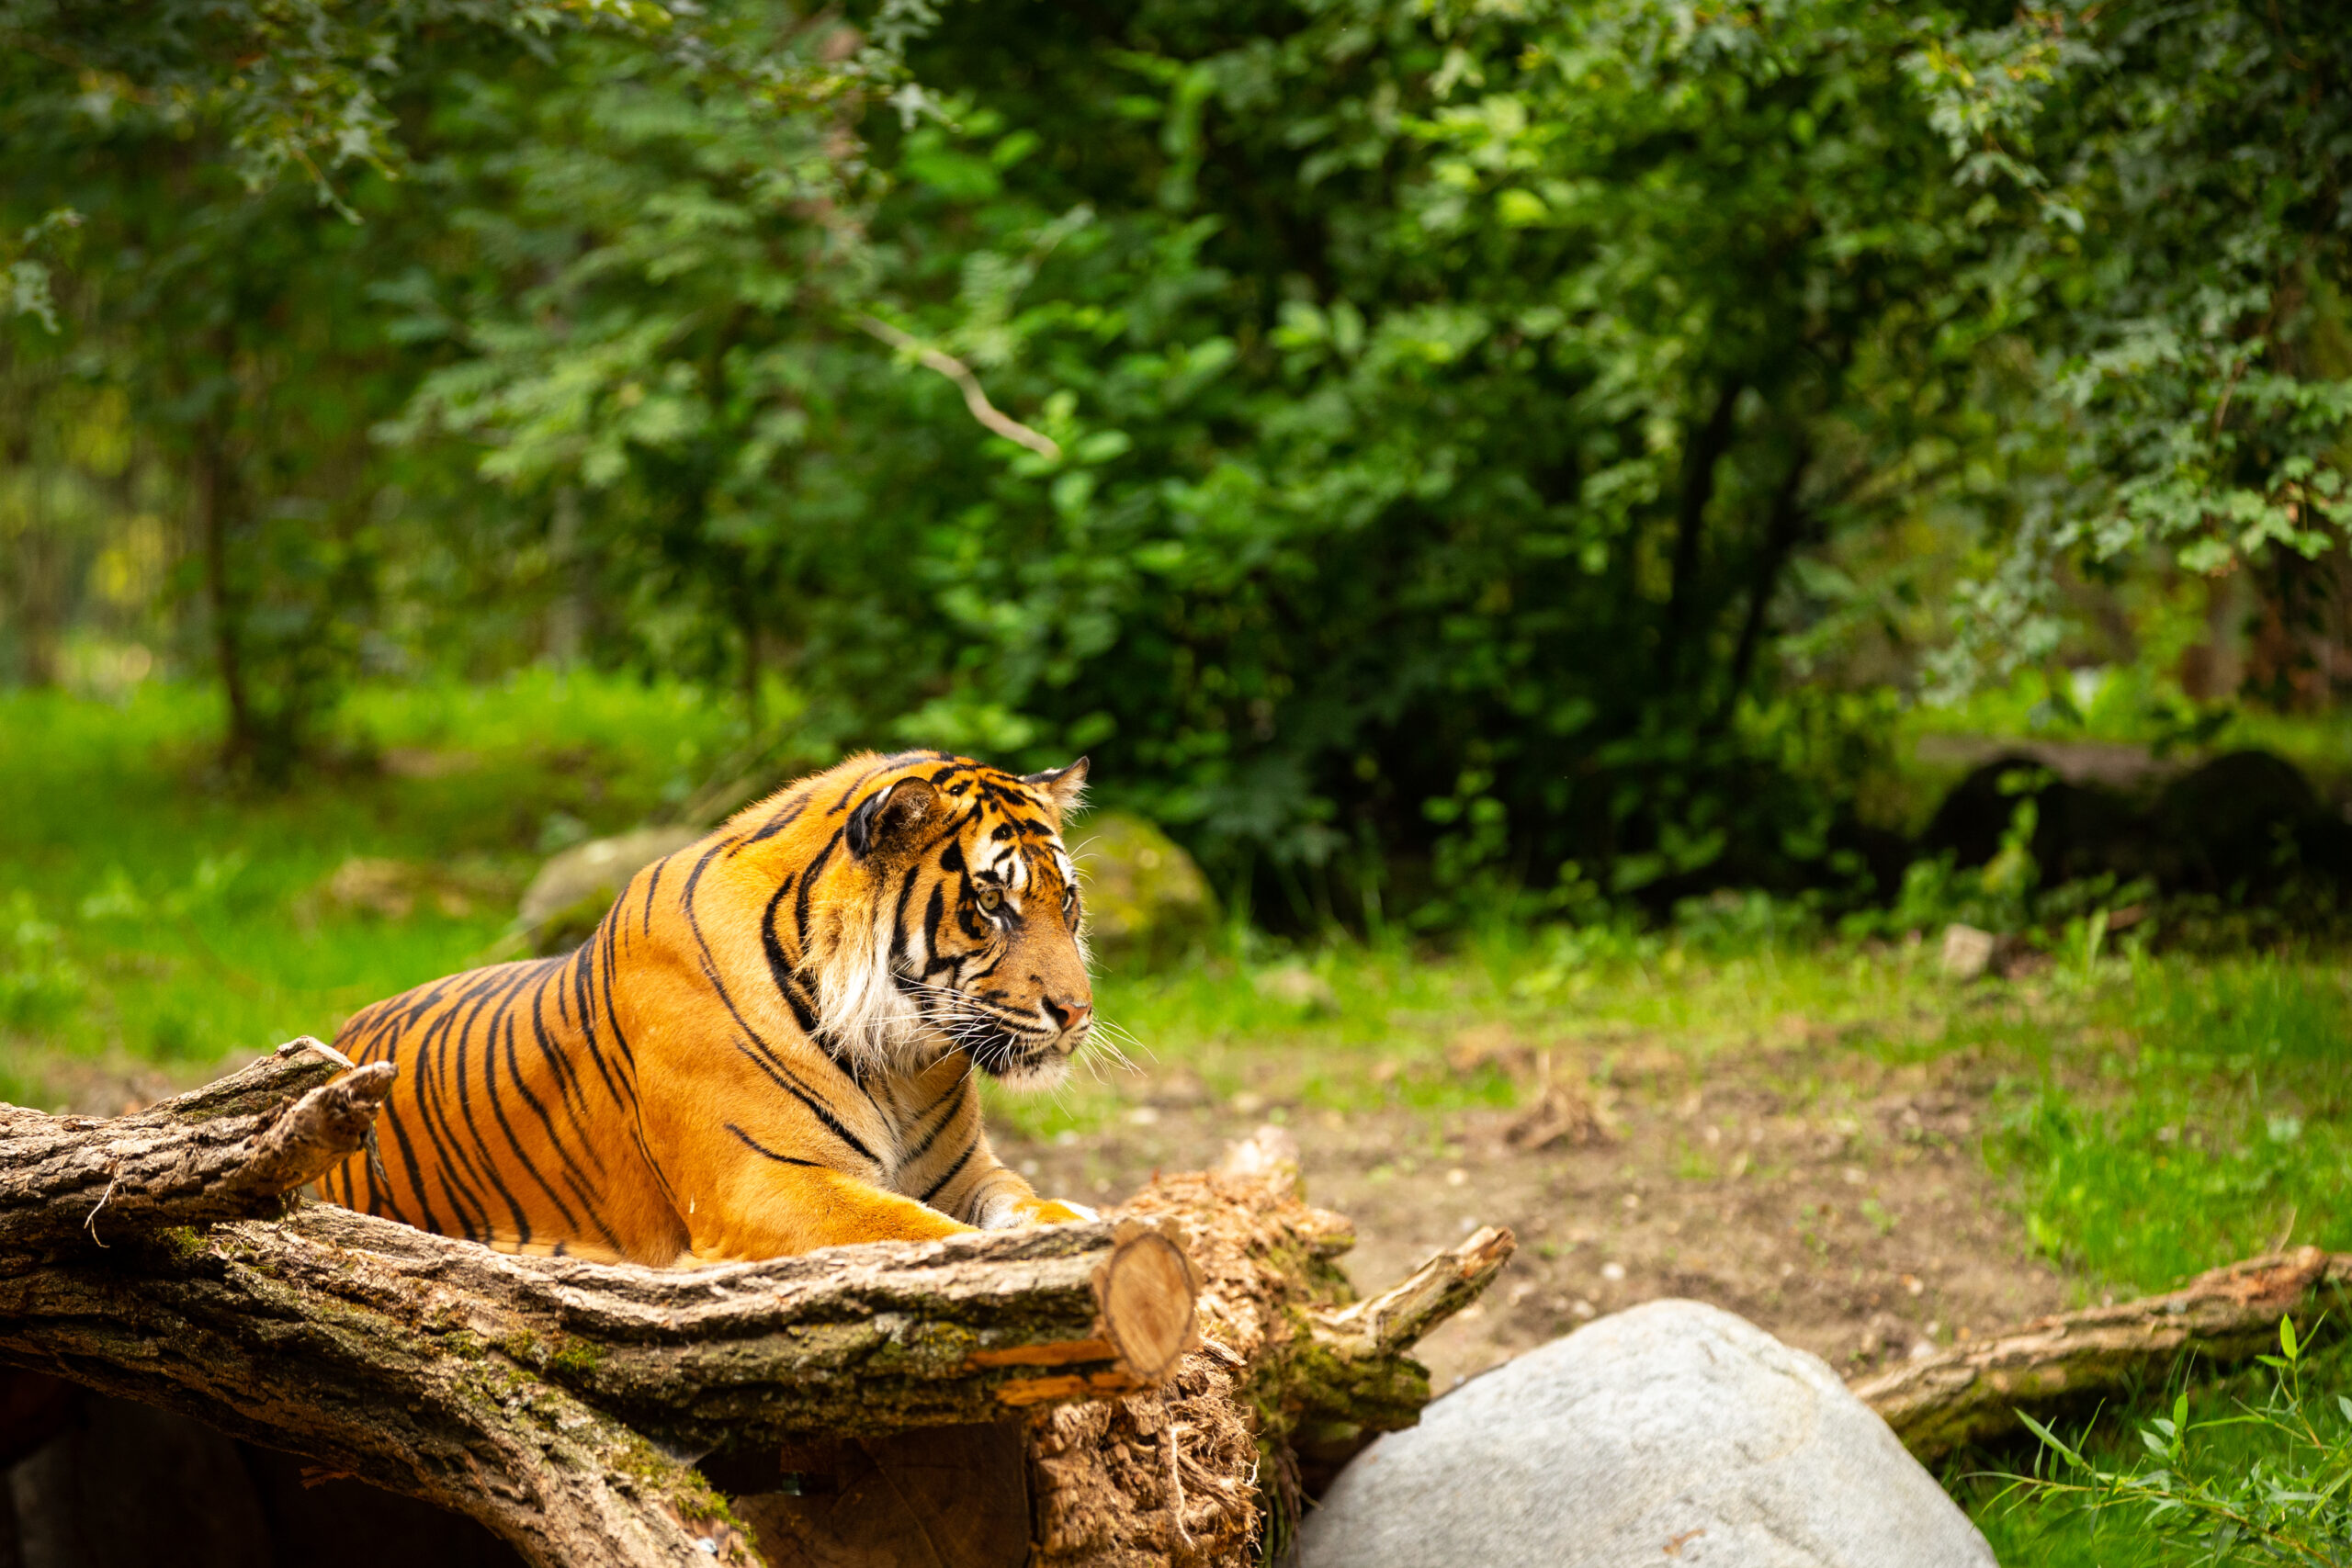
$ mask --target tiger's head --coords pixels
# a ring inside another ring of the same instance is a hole
[[[773,970],[783,956],[807,990],[820,1043],[854,1071],[885,1073],[917,1068],[953,1050],[967,1051],[975,1066],[1017,1088],[1052,1087],[1094,1025],[1077,874],[1060,836],[1065,814],[1080,803],[1088,769],[1084,759],[1057,771],[1018,776],[941,752],[890,757],[858,756],[736,818],[739,825],[783,819],[805,863],[779,878],[761,931]]]

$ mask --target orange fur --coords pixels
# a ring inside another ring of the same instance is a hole
[[[345,1162],[321,1182],[334,1201],[506,1248],[660,1263],[773,1257],[839,1243],[932,1238],[968,1229],[1080,1218],[1076,1207],[1045,1201],[994,1157],[981,1127],[974,1066],[1020,1085],[1056,1082],[1092,1024],[1076,886],[1059,829],[1084,782],[1084,765],[1023,779],[940,752],[855,756],[738,814],[715,833],[638,874],[587,943],[571,955],[482,968],[369,1006],[346,1022],[336,1043],[356,1061],[393,1060],[401,1070],[373,1150]]]

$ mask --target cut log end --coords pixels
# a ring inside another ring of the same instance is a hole
[[[1115,1247],[1096,1271],[1093,1283],[1105,1337],[1116,1349],[1122,1368],[1142,1386],[1157,1385],[1172,1373],[1183,1354],[1197,1343],[1196,1303],[1200,1280],[1185,1251],[1166,1235],[1134,1221],[1121,1224]]]

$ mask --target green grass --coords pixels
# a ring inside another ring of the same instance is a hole
[[[1712,956],[1691,944],[1650,935],[1505,929],[1480,932],[1442,955],[1399,942],[1373,945],[1341,942],[1300,951],[1239,932],[1206,961],[1163,975],[1104,975],[1098,982],[1099,1010],[1138,1068],[1190,1072],[1219,1099],[1272,1088],[1284,1102],[1344,1113],[1394,1104],[1436,1112],[1510,1102],[1512,1089],[1503,1074],[1443,1071],[1446,1051],[1465,1031],[1502,1029],[1529,1049],[1611,1053],[1636,1041],[1666,1046],[1702,1065],[1711,1053],[1742,1046],[1798,1019],[1894,1049],[1911,1037],[1938,983],[1918,952],[1866,956],[1850,950],[1763,945]],[[990,1111],[1035,1136],[1093,1129],[1118,1110],[1134,1079],[1103,1062],[1098,1077],[1080,1073],[1064,1093],[1046,1101],[994,1094]],[[1301,969],[1319,982],[1319,997],[1285,1001],[1273,978]]]
[[[532,673],[492,687],[362,691],[345,722],[365,750],[387,753],[390,771],[349,762],[279,795],[240,792],[220,782],[209,762],[219,716],[209,696],[152,683],[120,707],[42,692],[0,694],[0,1076],[28,1093],[31,1052],[200,1065],[307,1032],[327,1035],[356,1006],[471,961],[505,931],[518,887],[548,843],[634,823],[682,787],[732,731],[728,716],[679,691]],[[339,866],[356,856],[411,862],[425,885],[413,917],[396,920],[338,905],[322,891]]]
[[[2352,981],[2334,954],[2204,959],[2074,953],[2032,980],[1956,988],[1939,976],[1930,945],[1822,941],[1755,898],[1697,905],[1679,930],[1488,931],[1437,953],[1402,942],[1292,949],[1234,931],[1202,961],[1163,975],[1106,975],[1098,998],[1146,1077],[1106,1066],[1046,1100],[993,1095],[991,1115],[1035,1138],[1099,1126],[1129,1110],[1147,1087],[1188,1075],[1227,1103],[1341,1112],[1403,1104],[1431,1115],[1510,1102],[1515,1089],[1502,1072],[1448,1069],[1447,1050],[1474,1031],[1583,1057],[1668,1052],[1697,1070],[1721,1053],[1771,1049],[1799,1094],[1822,1093],[1842,1052],[1901,1065],[1964,1057],[1997,1111],[1982,1145],[2035,1244],[2069,1271],[2082,1298],[2165,1288],[2200,1269],[2290,1240],[2352,1251]],[[632,824],[682,794],[736,738],[729,715],[681,691],[533,673],[493,687],[379,689],[356,693],[345,713],[356,761],[269,795],[227,788],[207,763],[218,714],[201,694],[150,684],[122,707],[40,694],[0,694],[0,1099],[40,1103],[61,1063],[111,1057],[192,1073],[300,1032],[327,1033],[357,1005],[479,960],[504,933],[519,885],[550,845]],[[2010,1563],[2173,1564],[2119,1519],[2098,1522],[2062,1504],[1997,1505],[1993,1483],[1950,1477]],[[405,863],[424,890],[404,918],[337,904],[324,889],[354,856]],[[2092,1447],[2122,1455],[2145,1402],[2100,1423]],[[2231,1386],[2199,1392],[2200,1409],[2237,1396]],[[2342,1358],[2324,1358],[2318,1376],[2345,1382]]]
[[[2216,1262],[2292,1243],[2352,1251],[2352,1001],[2340,967],[2267,957],[2198,964],[2144,962],[2081,1005],[2088,1026],[2042,1053],[2040,1077],[2014,1084],[2005,1122],[1986,1145],[1994,1165],[2017,1176],[2034,1241],[2088,1279],[2122,1288],[2160,1289]]]
[[[2269,1367],[2251,1367],[2222,1377],[2189,1380],[2179,1372],[2100,1418],[2058,1423],[2056,1434],[2095,1467],[2111,1472],[2167,1466],[2177,1475],[2211,1477],[2227,1485],[2266,1465],[2308,1467],[2313,1456],[2308,1448],[2299,1451],[2248,1415],[2266,1406],[2283,1383]],[[2078,1480],[2046,1450],[2035,1455],[2013,1449],[1996,1461],[1960,1461],[1945,1476],[1946,1486],[1969,1508],[2002,1562],[2013,1568],[2186,1568],[2217,1560],[2188,1542],[2160,1539],[2143,1505],[2094,1510],[2080,1497],[2037,1495],[2017,1483],[2021,1475]],[[2295,1387],[2302,1415],[2335,1450],[2324,1463],[2324,1480],[2335,1480],[2352,1440],[2352,1416],[2340,1402],[2352,1388],[2352,1344],[2340,1338],[2327,1348],[2306,1352]],[[2184,1394],[2191,1438],[2187,1454],[2154,1456],[2143,1434],[2156,1418],[2174,1414],[2176,1397]],[[2279,1560],[2250,1553],[2217,1561],[2256,1562]],[[2289,1558],[2296,1562],[2342,1562],[2335,1559]],[[2183,1510],[2170,1510],[2177,1529]]]

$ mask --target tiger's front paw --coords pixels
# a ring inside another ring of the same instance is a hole
[[[1002,1200],[984,1207],[979,1217],[980,1228],[991,1230],[1056,1224],[1099,1219],[1096,1212],[1087,1206],[1029,1196],[1025,1198]]]
[[[1017,1229],[1024,1224],[1069,1224],[1074,1220],[1098,1220],[1102,1217],[1082,1203],[1056,1203],[1053,1199],[1042,1199],[1023,1187],[1021,1192],[998,1192],[982,1203],[975,1217],[983,1229]]]

